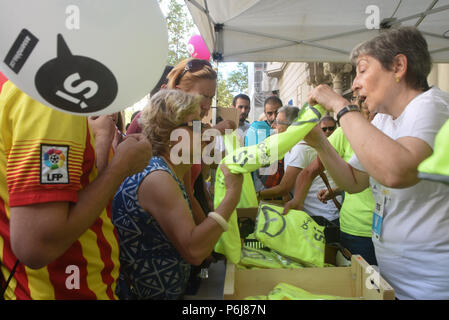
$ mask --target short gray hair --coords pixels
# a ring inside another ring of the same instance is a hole
[[[414,27],[402,27],[396,29],[394,28],[383,31],[379,35],[372,39],[364,42],[355,47],[352,51],[350,56],[351,62],[355,65],[359,56],[364,55],[368,55],[379,61],[384,69],[391,70],[396,55],[401,54],[407,56],[407,72],[405,78],[406,83],[414,89],[419,89],[428,90],[427,77],[431,70],[432,63],[427,43],[422,34]]]
[[[299,110],[299,108],[294,106],[282,106],[282,107],[278,109],[278,113],[284,113],[286,118],[286,122],[290,123],[289,124],[289,125],[295,121],[298,116]]]
[[[319,122],[320,124],[324,121],[333,121],[336,126],[336,121],[333,117],[329,115],[326,115],[322,117]]]

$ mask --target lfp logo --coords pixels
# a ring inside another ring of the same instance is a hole
[[[67,164],[68,151],[69,147],[65,145],[47,145],[41,144],[41,184],[69,184],[69,177],[68,173]]]
[[[44,162],[46,166],[52,170],[60,168],[64,165],[65,159],[66,159],[62,151],[57,149],[51,148],[44,155]]]

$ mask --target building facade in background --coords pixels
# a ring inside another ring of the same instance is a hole
[[[250,122],[256,120],[263,112],[263,102],[266,97],[273,94],[277,94],[281,99],[285,105],[291,105],[300,107],[307,102],[307,93],[314,87],[320,84],[327,84],[333,87],[335,91],[342,95],[350,97],[351,93],[351,88],[355,75],[355,71],[353,67],[350,63],[338,63],[316,62],[311,63],[291,62],[258,62],[249,65],[249,90],[252,101],[252,108],[248,119]],[[429,85],[438,87],[442,90],[449,92],[449,64],[434,64],[431,72],[428,78]]]

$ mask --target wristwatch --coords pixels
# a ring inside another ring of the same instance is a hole
[[[355,105],[347,105],[337,113],[337,122],[339,125],[339,121],[342,116],[348,112],[353,111],[361,112],[359,106]]]

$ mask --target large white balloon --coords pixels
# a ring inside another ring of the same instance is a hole
[[[168,38],[166,21],[156,0],[0,0],[0,70],[23,91],[45,105],[73,114],[94,115],[114,113],[130,106],[148,94],[159,80],[167,61],[168,49]]]

